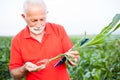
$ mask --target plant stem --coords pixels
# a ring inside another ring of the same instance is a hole
[[[49,63],[50,62],[59,58],[63,56],[64,56],[64,54],[60,54],[54,57],[49,59]]]

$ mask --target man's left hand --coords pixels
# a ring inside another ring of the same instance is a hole
[[[69,64],[73,66],[76,66],[79,61],[80,57],[79,55],[79,51],[75,50],[76,51],[69,51],[65,53],[69,58],[68,59]]]

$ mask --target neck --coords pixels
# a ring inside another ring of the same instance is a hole
[[[32,37],[38,41],[41,42],[44,34],[45,32],[44,30],[43,32],[39,34],[35,34],[31,32],[30,34],[31,36]]]

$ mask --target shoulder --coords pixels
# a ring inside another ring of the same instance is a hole
[[[59,24],[54,23],[50,23],[48,22],[46,27],[50,28],[52,31],[62,34],[60,33],[65,32],[65,30],[63,26]]]
[[[47,23],[46,27],[46,31],[49,33],[53,34],[61,38],[62,39],[65,37],[69,36],[68,35],[63,26],[59,24],[53,23]]]
[[[24,33],[26,29],[25,27],[24,29],[23,29],[14,36],[13,35],[12,41],[13,43],[16,42],[20,41],[23,37],[24,39]]]

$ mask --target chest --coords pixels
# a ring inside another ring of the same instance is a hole
[[[48,59],[53,57],[63,52],[62,42],[61,41],[60,37],[53,35],[46,35],[48,36],[43,36],[42,42],[36,41],[38,40],[33,39],[29,38],[31,39],[26,39],[26,41],[22,43],[21,44],[21,49],[20,47],[21,51],[21,54],[24,61],[24,62],[28,61],[33,62],[37,62],[35,61],[41,60],[45,58],[47,58]]]

